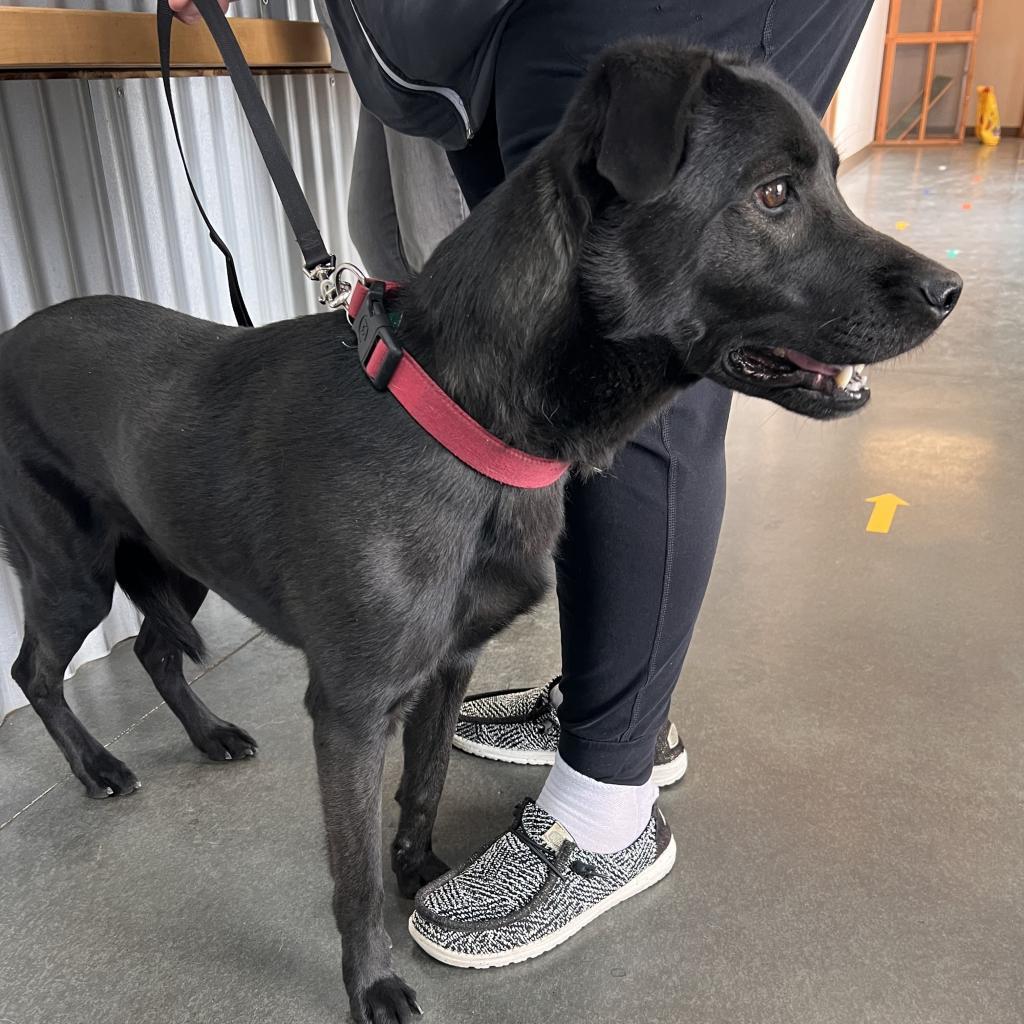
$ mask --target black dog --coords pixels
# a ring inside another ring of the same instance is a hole
[[[91,796],[130,794],[138,785],[132,772],[88,733],[65,703],[61,680],[70,657],[108,610],[118,581],[146,615],[135,651],[197,747],[216,760],[253,753],[253,739],[206,708],[183,681],[182,653],[199,659],[203,646],[190,620],[210,588],[308,658],[310,679],[306,702],[313,721],[346,983],[355,1020],[404,1024],[416,1009],[413,992],[394,974],[383,920],[379,814],[385,739],[394,721],[404,722],[405,763],[392,865],[406,897],[445,869],[431,850],[431,835],[459,705],[481,645],[540,598],[562,522],[562,486],[522,491],[479,476],[428,437],[393,400],[366,382],[343,317],[320,314],[255,329],[225,327],[125,298],[75,300],[36,314],[0,338],[0,523],[25,596],[26,636],[12,672]],[[896,356],[925,340],[954,306],[962,286],[958,276],[865,226],[850,213],[835,188],[836,155],[806,104],[767,70],[662,43],[639,42],[611,49],[594,65],[561,128],[452,235],[401,294],[399,340],[470,414],[505,441],[525,451],[571,462],[579,473],[609,464],[617,449],[679,390],[703,376],[810,416],[830,418],[862,408],[870,397],[859,365]]]

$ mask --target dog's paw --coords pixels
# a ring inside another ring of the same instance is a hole
[[[400,894],[407,899],[412,899],[423,886],[449,871],[449,866],[429,850],[414,859],[396,851],[391,862],[396,878]]]
[[[105,749],[101,748],[84,757],[81,771],[76,774],[85,787],[88,797],[95,799],[103,799],[114,796],[125,796],[130,795],[140,788],[141,784],[129,767]]]
[[[351,1000],[352,1016],[357,1024],[408,1024],[423,1013],[416,999],[416,993],[397,975],[393,974],[376,980],[352,994]]]
[[[249,734],[237,726],[225,721],[217,721],[209,726],[203,733],[194,739],[195,745],[210,759],[216,761],[229,761],[254,756],[257,748],[257,743]]]

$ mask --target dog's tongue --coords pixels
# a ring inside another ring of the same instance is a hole
[[[784,349],[784,357],[797,366],[812,373],[817,373],[827,376],[834,376],[841,370],[840,366],[825,364],[792,349]]]

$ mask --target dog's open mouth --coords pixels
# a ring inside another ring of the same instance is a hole
[[[865,364],[849,365],[836,365],[823,363],[795,350],[781,347],[772,348],[742,347],[728,354],[727,361],[729,372],[769,398],[769,392],[781,389],[800,389],[851,407],[865,401],[869,395]]]

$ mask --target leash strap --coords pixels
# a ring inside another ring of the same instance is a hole
[[[555,483],[569,468],[569,463],[532,455],[512,447],[491,433],[468,414],[436,383],[411,354],[395,344],[388,328],[382,300],[399,286],[392,283],[374,280],[360,281],[353,286],[348,303],[348,313],[356,333],[360,359],[371,382],[377,389],[389,391],[416,423],[458,459],[479,473],[505,485],[525,489],[539,489]]]
[[[226,17],[216,0],[194,0],[221,54],[302,254],[306,273],[312,280],[323,280],[335,269],[335,259],[326,249],[315,220],[260,94],[256,82]],[[193,198],[208,229],[211,240],[225,258],[232,308],[240,326],[252,326],[242,295],[232,254],[213,226],[201,202],[186,161],[174,107],[170,81],[170,61],[173,14],[167,0],[158,0],[157,15],[158,44],[164,92],[178,149]]]

